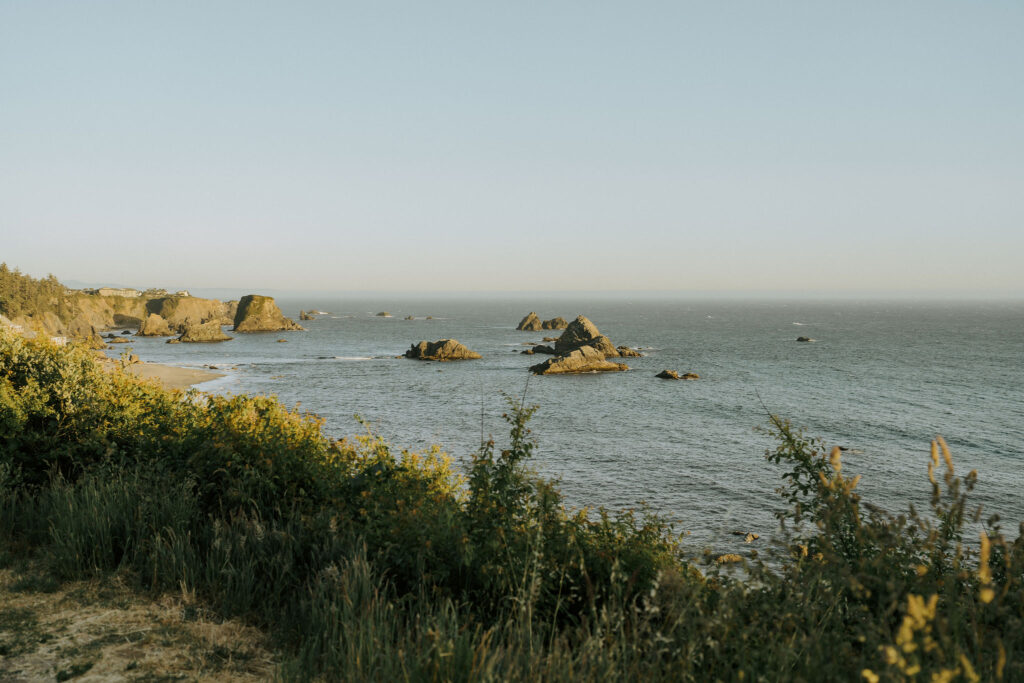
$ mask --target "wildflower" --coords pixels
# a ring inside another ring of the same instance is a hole
[[[995,598],[995,593],[990,585],[992,581],[991,571],[989,566],[990,550],[990,541],[987,533],[983,530],[980,534],[981,544],[978,571],[978,577],[981,584],[980,594],[980,598],[983,603],[989,603]]]
[[[869,669],[862,669],[861,676],[869,683],[878,683],[880,679],[879,676]]]

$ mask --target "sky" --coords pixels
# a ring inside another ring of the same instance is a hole
[[[567,291],[1024,293],[1024,3],[1015,1],[702,2],[271,2],[218,0],[146,2],[0,0],[0,260],[33,275],[130,286],[227,287],[306,291]]]

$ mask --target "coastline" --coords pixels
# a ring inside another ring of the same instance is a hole
[[[225,376],[225,373],[216,372],[211,370],[181,367],[145,362],[139,362],[126,366],[125,371],[143,379],[157,379],[165,389],[186,389]],[[114,367],[117,364],[109,364]]]

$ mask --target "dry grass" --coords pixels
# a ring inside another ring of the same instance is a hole
[[[9,569],[0,572],[0,679],[16,681],[123,681],[146,680],[245,681],[273,679],[276,663],[263,632],[234,620],[223,621],[209,616],[186,595],[165,595],[154,599],[132,591],[116,579],[81,581],[56,586],[38,578],[31,568],[20,572]]]

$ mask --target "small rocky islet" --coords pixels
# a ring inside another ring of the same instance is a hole
[[[412,344],[409,350],[405,352],[404,357],[419,360],[446,361],[479,359],[483,357],[478,353],[469,349],[455,339],[442,339],[434,342],[422,341]]]

